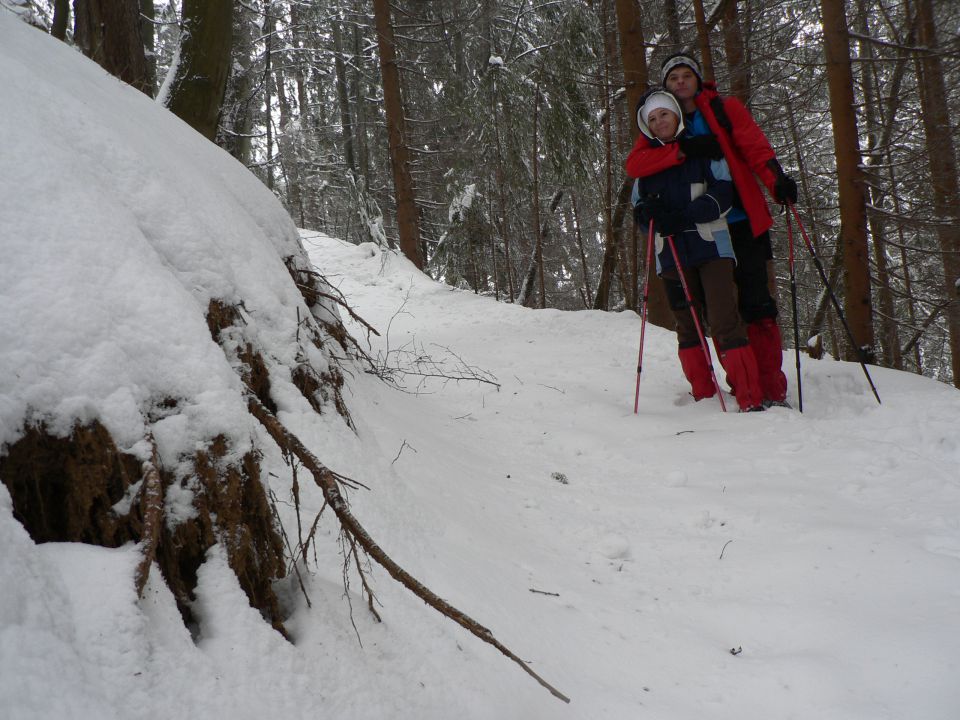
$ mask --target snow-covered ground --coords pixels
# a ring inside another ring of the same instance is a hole
[[[429,356],[450,376],[467,366],[487,382],[398,375],[406,390],[395,389],[351,362],[345,391],[356,434],[334,412],[318,417],[280,380],[274,386],[281,417],[328,466],[370,487],[349,493],[356,515],[393,558],[443,597],[481,623],[573,701],[564,705],[492,648],[437,614],[375,567],[370,571],[383,623],[367,612],[355,573],[344,592],[336,522],[324,512],[314,561],[302,573],[310,607],[292,580],[279,587],[294,644],[287,643],[252,610],[218,547],[210,551],[197,585],[195,636],[183,626],[171,594],[154,571],[141,601],[133,588],[136,549],[33,542],[12,515],[9,494],[0,487],[0,718],[15,720],[58,718],[294,718],[466,720],[667,718],[676,720],[779,718],[956,720],[960,707],[960,392],[918,376],[871,368],[883,405],[877,406],[857,364],[807,360],[803,365],[804,410],[723,415],[716,401],[694,403],[685,394],[671,334],[649,327],[638,415],[632,413],[639,320],[634,314],[535,312],[433,283],[397,255],[303,231],[310,257],[362,317],[381,330],[369,349],[396,370],[414,370],[413,358]],[[275,200],[241,168],[146,100],[70,50],[0,13],[0,93],[8,101],[0,125],[10,142],[0,145],[0,442],[12,442],[26,417],[41,416],[66,431],[72,421],[99,417],[133,453],[145,429],[144,404],[173,390],[194,401],[159,441],[168,464],[212,430],[258,446],[288,534],[296,535],[290,472],[267,437],[243,411],[240,383],[201,322],[208,298],[237,296],[252,312],[249,328],[278,368],[291,353],[301,306],[276,257],[296,236]],[[303,523],[308,526],[323,503],[318,490],[303,487]],[[362,344],[366,329],[347,321]]]
[[[761,414],[722,414],[717,401],[692,402],[679,371],[673,335],[654,327],[648,333],[638,415],[632,413],[639,320],[635,315],[525,310],[433,284],[396,257],[304,232],[313,259],[344,292],[361,315],[381,329],[390,324],[389,347],[413,343],[438,359],[450,348],[464,361],[494,374],[502,386],[430,381],[418,396],[353,383],[362,436],[371,438],[393,462],[390,484],[400,486],[422,529],[405,528],[430,547],[430,556],[417,555],[417,571],[527,656],[539,671],[574,699],[569,709],[510,690],[505,701],[478,706],[473,717],[955,718],[960,707],[960,513],[960,392],[916,376],[871,367],[884,405],[878,407],[857,364],[807,360],[803,365],[804,413],[777,408]]]

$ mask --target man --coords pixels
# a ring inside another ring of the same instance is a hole
[[[734,98],[720,97],[714,83],[703,82],[699,63],[688,55],[681,53],[667,58],[661,67],[662,85],[677,97],[685,114],[686,133],[675,143],[665,146],[654,146],[641,132],[626,161],[626,172],[633,178],[646,177],[682,163],[688,157],[726,158],[737,194],[737,201],[727,217],[737,261],[735,277],[739,293],[739,307],[758,366],[765,405],[785,405],[787,382],[782,369],[782,341],[776,321],[777,307],[768,287],[767,263],[772,257],[769,230],[773,221],[757,179],[765,185],[776,202],[783,204],[797,200],[797,184],[784,173],[769,142],[744,105]]]

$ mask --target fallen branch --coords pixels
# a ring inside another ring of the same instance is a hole
[[[152,563],[155,558],[160,532],[164,500],[162,482],[158,468],[158,453],[153,437],[148,438],[151,448],[151,458],[143,463],[143,484],[140,497],[141,510],[144,520],[141,547],[142,556],[135,573],[135,585],[138,598],[142,597]]]
[[[391,559],[374,541],[349,510],[348,504],[341,494],[335,474],[327,468],[254,396],[250,395],[248,399],[248,407],[252,415],[257,418],[280,447],[293,453],[311,473],[324,495],[326,501],[336,514],[343,528],[364,550],[371,557],[396,580],[440,613],[449,618],[480,639],[496,648],[513,661],[558,699],[568,703],[570,700],[533,671],[528,665],[494,637],[490,631],[431,591]]]

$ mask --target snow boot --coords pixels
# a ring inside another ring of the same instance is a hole
[[[763,410],[763,396],[760,385],[757,364],[752,349],[747,345],[723,351],[720,356],[721,362],[735,390],[735,396],[741,412],[747,412]]]
[[[782,370],[783,352],[781,334],[775,318],[763,318],[747,325],[747,332],[750,345],[752,349],[759,375],[759,381],[763,399],[774,405],[779,405],[785,401],[787,389],[787,379]]]
[[[699,344],[693,347],[679,348],[678,355],[684,374],[691,386],[691,393],[696,401],[713,397],[717,392],[702,348]]]

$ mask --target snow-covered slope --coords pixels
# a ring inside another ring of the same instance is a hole
[[[633,313],[530,311],[427,282],[401,259],[304,232],[311,253],[364,317],[382,329],[390,323],[389,348],[411,343],[440,359],[453,349],[464,361],[496,375],[502,387],[429,380],[419,396],[371,389],[354,398],[370,434],[394,462],[392,467],[415,506],[433,556],[417,560],[427,578],[439,577],[450,597],[477,612],[573,699],[572,707],[527,706],[523,712],[481,707],[470,717],[687,718],[954,718],[960,706],[960,525],[960,392],[917,376],[871,367],[883,404],[878,407],[857,364],[806,360],[803,364],[804,413],[778,408],[760,414],[723,414],[715,401],[693,403],[677,365],[673,334],[649,328],[638,416],[632,413],[639,320]]]
[[[14,518],[6,488],[0,488],[0,716],[11,720],[192,717],[243,720],[266,717],[362,719],[700,718],[955,718],[960,702],[960,530],[960,392],[920,377],[872,369],[884,405],[877,406],[856,365],[824,361],[804,363],[805,410],[723,415],[715,402],[695,404],[685,396],[670,334],[649,330],[639,415],[631,412],[639,322],[636,315],[525,310],[437,285],[394,255],[304,232],[313,261],[383,335],[370,340],[406,393],[352,365],[345,392],[357,433],[332,412],[319,418],[287,383],[272,387],[281,417],[325,464],[370,486],[349,495],[357,515],[396,561],[481,623],[573,700],[564,706],[494,650],[436,614],[375,567],[371,574],[383,623],[367,612],[355,573],[344,593],[337,523],[325,510],[303,579],[309,607],[295,577],[279,588],[294,644],[286,643],[252,608],[216,546],[200,570],[192,633],[183,626],[172,595],[153,572],[142,601],[133,588],[136,549],[33,542]],[[305,536],[324,502],[301,469],[302,531],[292,510],[291,470],[243,410],[240,380],[200,319],[210,297],[244,297],[253,333],[274,367],[290,362],[302,307],[279,258],[296,250],[296,234],[272,197],[244,170],[147,100],[68,49],[0,13],[1,97],[0,198],[0,442],[12,442],[26,419],[43,419],[65,431],[73,421],[99,417],[133,453],[149,425],[168,465],[212,431],[258,446],[288,537]],[[141,412],[152,398],[170,393],[189,400],[184,418],[166,424]],[[496,383],[402,374],[428,355],[431,375],[473,375]],[[366,329],[353,321],[350,328],[362,344]]]

